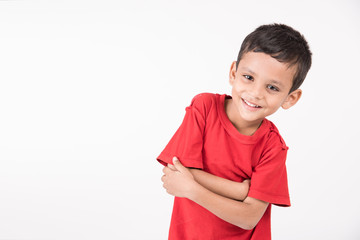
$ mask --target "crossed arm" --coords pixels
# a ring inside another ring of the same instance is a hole
[[[175,157],[174,165],[168,164],[168,166],[163,169],[164,174],[161,179],[164,187],[168,193],[174,196],[187,198],[202,206],[220,218],[232,224],[245,229],[250,229],[254,228],[263,215],[269,203],[251,197],[247,197],[250,182],[246,181],[239,183],[215,176],[200,170],[194,169],[188,169],[181,164]]]

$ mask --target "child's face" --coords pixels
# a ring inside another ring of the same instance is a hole
[[[288,67],[287,63],[281,63],[269,55],[263,53],[249,52],[244,54],[238,65],[238,69],[236,71],[236,61],[232,64],[230,72],[230,83],[232,87],[232,98],[234,107],[240,115],[241,120],[254,123],[262,121],[266,117],[274,113],[281,107],[287,109],[294,105],[297,102],[301,95],[301,89],[296,90],[289,94],[296,71],[296,66]]]

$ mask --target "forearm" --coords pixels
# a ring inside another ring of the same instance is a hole
[[[213,192],[200,184],[194,177],[194,175],[175,158],[173,161],[174,165],[169,164],[168,167],[164,167],[163,172],[164,174],[161,179],[163,183],[163,186],[169,194],[179,197],[185,197],[204,207],[215,215],[227,222],[245,229],[250,229],[254,227],[263,215],[269,203],[249,197],[248,197],[242,202],[225,197]]]
[[[255,199],[251,198],[247,198],[242,202],[227,198],[217,194],[209,190],[197,183],[193,185],[193,188],[191,192],[189,192],[188,198],[193,201],[205,208],[217,216],[225,221],[244,229],[251,229],[256,226],[256,225],[263,215],[268,205],[268,203]]]
[[[197,169],[190,169],[190,171],[198,183],[207,189],[215,193],[225,197],[237,200],[243,201],[246,197],[248,193],[249,188],[249,184],[238,182],[233,181],[213,175],[204,171]]]

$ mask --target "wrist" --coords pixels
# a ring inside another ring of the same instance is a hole
[[[203,187],[204,186],[202,186],[194,179],[195,180],[189,189],[187,194],[187,198],[190,200],[195,201],[196,197],[197,198]]]
[[[197,177],[197,173],[201,170],[194,168],[189,168],[189,170],[196,182],[197,181],[198,181]]]

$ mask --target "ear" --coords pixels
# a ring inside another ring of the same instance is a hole
[[[302,90],[300,89],[298,89],[294,91],[289,94],[286,99],[281,106],[284,109],[288,109],[296,104],[297,102],[300,98],[302,94]]]
[[[232,87],[234,81],[236,77],[236,61],[233,61],[231,65],[230,71],[229,74],[229,82]]]

